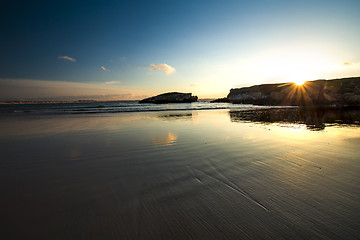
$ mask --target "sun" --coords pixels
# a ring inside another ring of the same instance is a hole
[[[305,82],[309,80],[316,79],[316,78],[315,74],[308,73],[304,74],[305,73],[299,73],[295,72],[291,75],[293,76],[289,78],[289,81],[294,83],[294,84],[298,86],[302,86]]]
[[[294,81],[294,83],[298,86],[302,86],[305,82],[305,80],[299,80],[301,79]]]

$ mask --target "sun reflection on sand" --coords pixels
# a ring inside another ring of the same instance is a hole
[[[174,134],[170,132],[169,132],[167,136],[165,137],[163,137],[153,138],[153,142],[155,145],[162,146],[169,146],[175,144],[177,140],[177,136]]]

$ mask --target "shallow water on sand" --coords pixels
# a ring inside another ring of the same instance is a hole
[[[286,120],[278,121],[248,119],[248,115],[233,110],[189,111],[79,115],[5,117],[0,119],[1,130],[0,134],[1,158],[0,165],[1,217],[2,233],[5,239],[212,239],[356,239],[360,234],[360,128],[356,125],[326,123],[313,131],[312,123]]]

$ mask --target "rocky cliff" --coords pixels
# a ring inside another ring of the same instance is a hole
[[[248,87],[233,89],[231,89],[227,97],[223,99],[219,99],[218,101],[224,101],[234,103],[238,103],[262,105],[282,105],[305,106],[323,106],[327,105],[344,106],[360,106],[360,77],[353,77],[349,78],[326,80],[322,80],[308,81],[299,86],[293,83],[269,84],[265,84]]]
[[[173,92],[169,92],[171,93],[166,93],[155,96],[141,100],[139,103],[158,103],[156,104],[165,103],[185,103],[196,102],[198,98],[197,96],[192,96],[192,93],[185,93]]]

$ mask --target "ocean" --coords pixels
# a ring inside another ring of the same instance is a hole
[[[181,103],[159,104],[139,104],[138,101],[125,101],[103,102],[87,102],[81,103],[77,102],[71,103],[58,103],[28,104],[0,104],[0,114],[3,115],[32,114],[77,114],[100,113],[110,113],[133,112],[165,111],[194,110],[205,110],[228,109],[239,109],[260,108],[257,106],[246,104],[215,103],[211,103],[210,100],[201,100],[201,101],[190,103]]]

